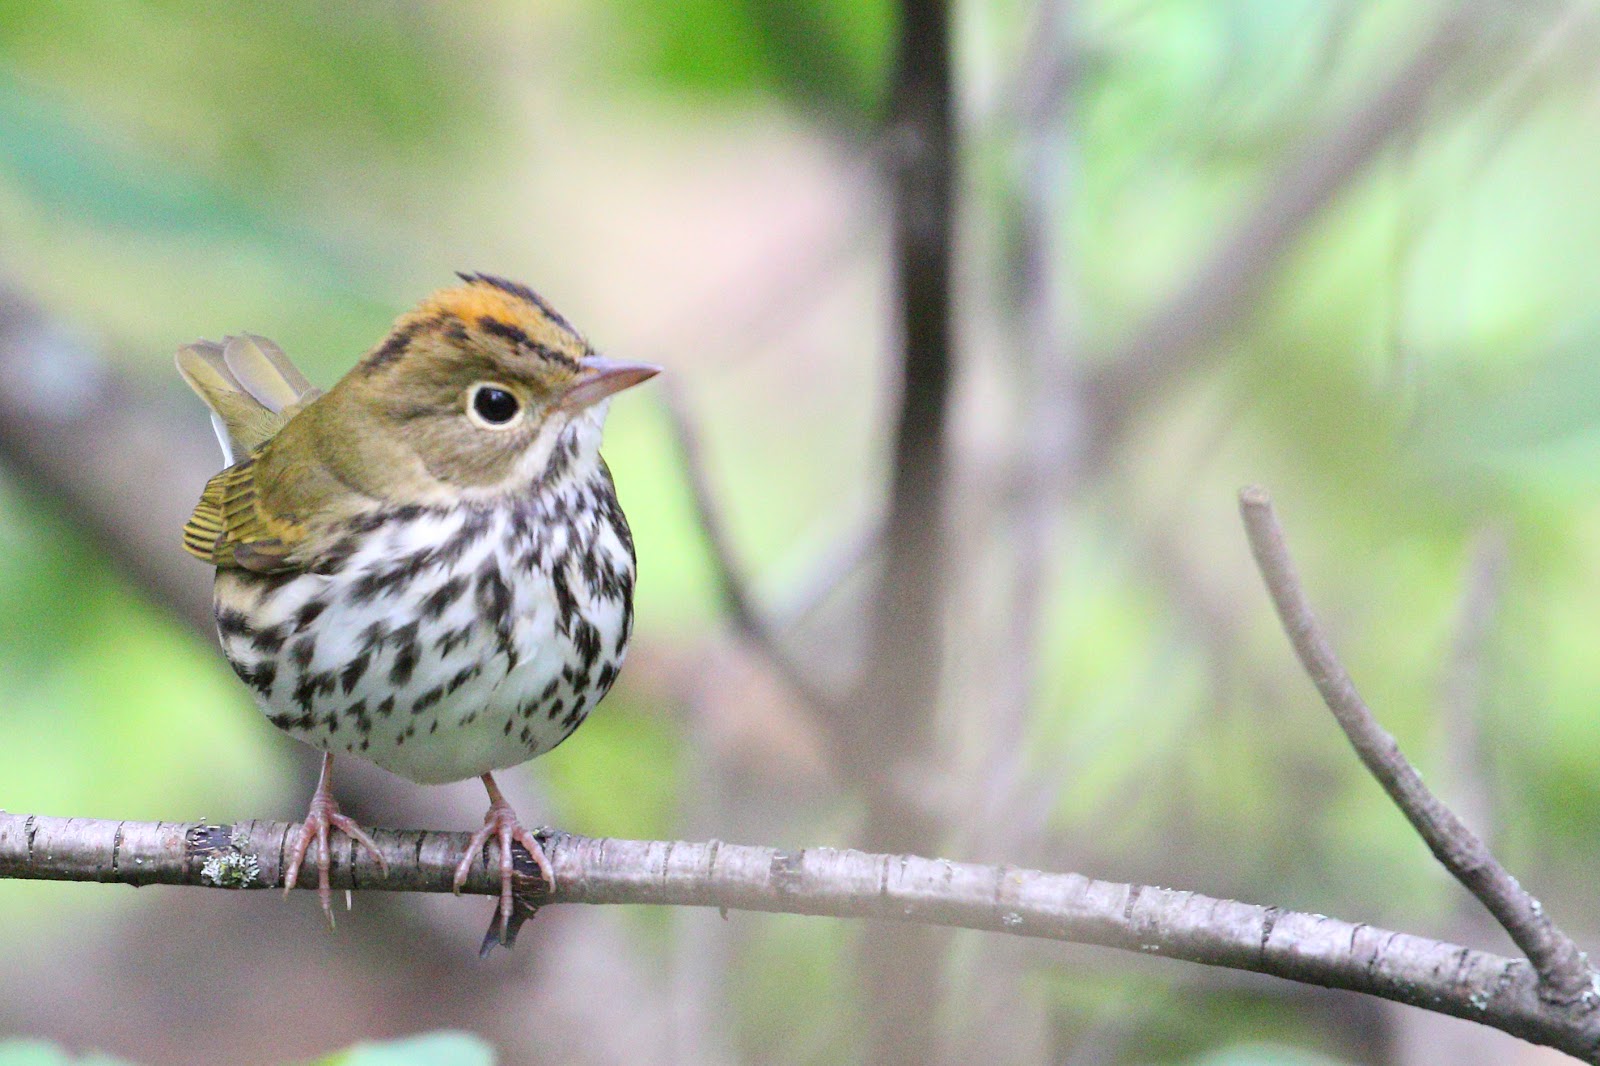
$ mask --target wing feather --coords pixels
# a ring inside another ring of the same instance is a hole
[[[278,573],[299,568],[288,559],[294,547],[305,535],[305,529],[294,522],[272,518],[261,505],[255,483],[256,453],[215,475],[208,483],[183,532],[183,547],[193,555],[220,568],[242,568],[265,573]]]
[[[321,394],[271,340],[255,335],[226,336],[221,343],[202,340],[178,349],[175,362],[182,377],[212,410],[212,419],[228,465],[207,484],[183,532],[183,545],[188,552],[220,568],[238,567],[268,573],[295,569],[289,558],[307,531],[292,520],[276,518],[263,503],[256,485],[257,462],[263,450],[301,408]]]

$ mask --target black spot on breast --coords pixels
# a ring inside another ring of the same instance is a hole
[[[370,624],[363,630],[360,640],[360,646],[363,652],[374,652],[385,643],[388,637],[388,626],[381,620]]]
[[[371,657],[371,651],[363,651],[350,660],[346,665],[340,675],[340,682],[343,694],[348,695],[364,675],[369,665]]]
[[[533,527],[530,508],[525,501],[518,499],[513,505],[510,512],[509,521],[510,537],[513,543],[520,544],[526,543],[532,533]]]
[[[481,507],[474,507],[467,511],[459,527],[440,545],[434,551],[434,557],[442,566],[449,567],[460,561],[467,550],[487,532],[490,524],[490,511]]]
[[[418,697],[413,704],[411,710],[411,714],[420,714],[438,703],[445,694],[444,688],[440,686],[435,686]]]
[[[258,663],[250,676],[245,678],[245,683],[265,697],[272,695],[272,683],[278,678],[278,664],[268,658],[264,663]]]
[[[467,587],[467,581],[464,575],[457,575],[450,578],[428,595],[423,601],[421,607],[421,618],[426,621],[433,621],[439,619],[449,606],[457,600]]]
[[[469,681],[481,674],[482,667],[480,663],[467,667],[463,668],[450,678],[445,687],[445,695],[452,694]]]
[[[387,717],[391,715],[394,709],[395,703],[395,698],[392,694],[387,696],[381,701],[376,709],[377,713],[382,716]]]
[[[455,629],[445,631],[435,642],[435,647],[441,657],[450,655],[455,649],[466,644],[474,633],[476,626],[475,621],[470,621]]]
[[[409,683],[420,658],[420,648],[415,639],[416,625],[413,623],[402,629],[411,629],[410,636],[398,645],[388,677],[390,682],[397,687],[403,687]],[[400,638],[400,631],[396,631],[396,638]]]
[[[623,601],[624,610],[623,623],[614,646],[614,654],[619,656],[623,653],[630,638],[633,625],[633,609],[630,582]]]
[[[304,674],[297,681],[292,694],[292,699],[302,712],[310,712],[315,697],[316,689],[315,679],[312,675]]]
[[[551,574],[551,584],[557,601],[558,627],[563,633],[570,633],[577,610],[576,601],[568,585],[566,575],[566,556],[555,561]]]
[[[294,622],[295,629],[302,629],[314,622],[327,608],[327,602],[319,599],[313,599],[302,606],[296,614]]]
[[[256,664],[256,668],[244,682],[263,696],[272,696],[272,683],[278,678],[278,664],[268,658],[265,662]]]
[[[269,695],[275,680],[277,669],[277,663],[271,660],[263,660],[250,670],[240,670],[239,666],[235,663],[235,670],[246,684],[264,696]]]
[[[383,592],[392,592],[397,584],[393,569],[374,569],[365,571],[354,581],[348,585],[347,594],[351,602],[358,605],[370,602]]]
[[[250,643],[253,648],[265,654],[272,655],[281,650],[287,639],[289,629],[288,625],[279,625],[257,631],[250,638]]]
[[[511,617],[512,591],[500,573],[497,560],[491,555],[478,572],[475,602],[483,619],[493,627],[499,649],[502,654],[513,657],[515,653],[511,645],[512,622]]]
[[[289,655],[292,662],[303,671],[308,667],[314,657],[316,645],[316,637],[312,635],[305,635],[298,638],[289,649]]]
[[[559,717],[565,709],[565,704],[563,700],[558,699],[552,703],[547,712],[547,719],[554,720]]]
[[[309,712],[316,698],[331,694],[338,683],[336,672],[330,671],[322,673],[303,673],[296,683],[292,698],[302,711]]]
[[[580,570],[586,586],[592,599],[600,594],[600,568],[596,552],[590,549],[582,554],[580,562]]]
[[[598,471],[587,487],[596,502],[596,507],[603,523],[610,526],[615,532],[631,561],[636,558],[634,544],[626,518],[621,508],[609,470],[601,458]]]
[[[591,670],[599,654],[601,640],[598,629],[586,619],[579,619],[571,633],[574,649],[580,658],[582,670],[586,673]]]

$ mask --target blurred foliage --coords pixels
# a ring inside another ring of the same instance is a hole
[[[492,1048],[479,1038],[463,1033],[436,1033],[423,1036],[381,1043],[365,1043],[318,1060],[315,1066],[493,1066],[497,1059]]]
[[[694,0],[666,5],[648,0],[620,0],[605,7],[605,32],[622,43],[622,70],[662,85],[673,93],[697,93],[746,104],[752,94],[767,94],[862,133],[879,117],[886,86],[888,44],[893,25],[893,6],[885,0],[815,0],[803,4],[774,0]]]
[[[317,1060],[315,1066],[494,1066],[496,1059],[492,1049],[480,1039],[464,1033],[436,1033],[423,1036],[381,1043],[364,1043]],[[45,1041],[0,1041],[0,1066],[119,1066],[124,1060],[97,1053],[75,1055]],[[210,1061],[227,1061],[229,1056],[226,1050],[217,1050]]]
[[[1042,671],[1024,753],[1033,781],[1048,784],[1046,864],[1444,933],[1463,901],[1345,748],[1266,611],[1233,510],[1241,482],[1272,487],[1312,595],[1371,704],[1447,795],[1471,785],[1448,754],[1467,713],[1482,731],[1481,779],[1507,859],[1581,935],[1597,862],[1600,635],[1600,333],[1593,311],[1600,210],[1592,198],[1595,28],[1538,6],[1483,15],[1490,52],[1431,96],[1420,128],[1383,153],[1304,233],[1242,325],[1145,404],[1096,474],[1070,486],[1036,634]],[[0,222],[5,272],[71,328],[102,337],[120,368],[177,395],[168,353],[192,337],[250,328],[276,337],[323,384],[344,370],[403,307],[462,267],[525,276],[607,344],[643,344],[685,381],[739,548],[755,571],[804,583],[808,551],[859,519],[883,450],[887,362],[880,191],[864,188],[861,159],[884,113],[893,24],[890,4],[771,0],[451,5],[11,0],[0,23]],[[1328,129],[1396,69],[1429,26],[1429,5],[1267,0],[1098,0],[1073,6],[1072,93],[1059,136],[1069,188],[1047,234],[1067,250],[1072,352],[1098,360],[1190,279],[1307,136]],[[298,802],[291,751],[262,721],[212,648],[139,599],[50,505],[5,482],[0,501],[0,801],[7,809],[135,818],[287,816]],[[640,546],[639,648],[607,710],[533,770],[551,789],[551,820],[580,833],[669,837],[680,833],[712,754],[748,787],[705,835],[752,833],[762,844],[850,839],[849,798],[812,778],[804,803],[780,786],[792,749],[748,753],[687,712],[719,623],[707,565],[659,410],[631,395],[614,409],[606,448]],[[960,266],[964,359],[956,400],[965,477],[1002,482],[1019,424],[1015,309],[988,297],[1025,291],[1007,271],[1024,184],[1018,142],[1034,8],[1008,1],[957,7],[968,179]],[[1119,1062],[1318,1063],[1319,1031],[1273,999],[1235,990],[1160,992],[1098,953],[1095,965],[1032,963],[1043,977],[1026,988],[1067,1041],[1124,1022],[1140,1032]],[[729,1045],[756,1062],[838,1062],[854,1047],[849,927],[812,919],[740,918],[728,961]],[[62,977],[43,960],[70,923],[121,971],[150,896],[0,884],[0,902],[30,920],[0,925],[0,989],[25,1005]],[[1486,536],[1506,545],[1500,602],[1476,661],[1456,662],[1462,599]],[[992,574],[1010,546],[1002,514],[962,514],[964,577]],[[954,620],[955,667],[981,672],[996,645],[979,616]],[[114,1052],[140,1047],[140,1020],[53,1019],[105,1034]],[[1482,677],[1482,707],[1447,709],[1445,681],[1462,669]],[[0,1064],[69,1061],[49,1046],[8,1044]],[[328,1062],[404,1062],[411,1046],[350,1051]],[[974,707],[951,733],[982,742],[988,707]],[[648,959],[669,952],[661,926],[636,923]],[[465,1038],[437,1036],[471,1063],[490,1053]],[[0,1013],[0,1033],[33,1031],[22,1009]],[[826,616],[837,655],[853,627]],[[975,613],[1004,611],[989,583]],[[816,203],[841,232],[818,236]]]

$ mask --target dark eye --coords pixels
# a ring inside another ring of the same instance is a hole
[[[520,407],[518,399],[509,391],[493,385],[481,385],[476,387],[470,401],[473,410],[482,421],[491,426],[503,426],[512,421],[518,414]]]

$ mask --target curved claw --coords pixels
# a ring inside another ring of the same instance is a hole
[[[330,830],[337,829],[366,851],[378,864],[384,876],[389,875],[386,860],[368,834],[352,819],[341,813],[330,791],[331,753],[324,756],[321,776],[312,797],[307,816],[296,832],[296,838],[286,857],[284,879],[285,896],[297,886],[301,870],[312,841],[316,842],[316,859],[319,901],[331,928],[335,926],[329,880],[331,863]]]
[[[501,886],[499,909],[502,939],[506,933],[514,906],[513,895],[513,843],[521,843],[529,853],[549,889],[556,887],[553,870],[541,844],[530,831],[521,825],[514,810],[500,792],[491,775],[485,773],[482,778],[489,793],[491,802],[483,824],[473,835],[454,873],[453,890],[459,895],[469,876],[473,861],[493,836],[499,845],[499,863]]]

